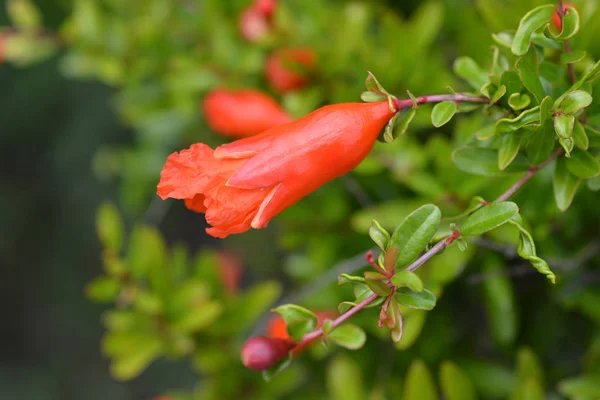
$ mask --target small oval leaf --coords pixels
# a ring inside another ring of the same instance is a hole
[[[510,202],[500,202],[489,204],[480,208],[470,215],[461,226],[461,235],[466,236],[479,235],[498,227],[507,222],[517,214],[519,210],[517,204]]]
[[[434,126],[439,128],[451,120],[457,110],[457,104],[452,101],[445,101],[439,103],[435,105],[432,111],[431,116],[432,122]]]
[[[328,336],[329,341],[335,343],[340,346],[352,350],[357,350],[361,348],[366,341],[366,335],[364,331],[359,327],[355,325],[348,324],[335,328]]]
[[[441,219],[441,212],[439,208],[432,204],[426,204],[414,211],[404,219],[404,221],[396,228],[391,237],[390,246],[398,247],[399,253],[396,259],[395,265],[398,269],[406,266],[415,259],[416,259],[427,245],[439,227]]]

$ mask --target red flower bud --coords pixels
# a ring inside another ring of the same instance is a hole
[[[203,100],[203,110],[207,123],[212,130],[228,137],[248,137],[262,132],[272,127],[291,121],[292,119],[278,103],[269,96],[261,92],[253,90],[233,90],[217,89],[209,93]]]
[[[194,144],[187,150],[171,154],[162,170],[157,192],[161,198],[185,199],[187,207],[195,211],[206,213],[206,221],[213,226],[206,230],[210,235],[223,238],[227,235],[265,227],[272,218],[324,184],[352,170],[367,156],[383,127],[396,113],[390,109],[387,101],[371,103],[347,103],[325,106],[295,121],[274,127],[260,134],[220,146],[215,151],[203,144]]]
[[[552,16],[552,23],[557,30],[561,31],[562,29],[562,25],[561,18],[558,13],[558,9],[555,9]],[[569,3],[563,3],[563,11],[565,15],[568,14],[568,6],[575,7],[573,4]]]
[[[306,48],[299,48],[297,49],[281,49],[274,52],[267,58],[265,66],[265,73],[268,83],[277,91],[282,93],[291,91],[302,87],[306,85],[308,81],[305,71],[314,67],[316,63],[316,54],[312,49]]]
[[[245,344],[242,350],[241,355],[242,362],[245,367],[255,370],[262,371],[273,367],[288,355],[290,350],[295,346],[295,342],[290,340],[264,337],[251,337]]]

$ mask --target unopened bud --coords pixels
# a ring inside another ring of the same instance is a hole
[[[287,356],[289,352],[296,344],[293,340],[262,337],[251,337],[245,344],[242,350],[241,355],[242,362],[245,367],[255,370],[262,371],[273,367]]]

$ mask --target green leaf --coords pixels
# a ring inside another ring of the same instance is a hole
[[[512,398],[516,400],[542,400],[546,399],[543,389],[539,382],[530,379],[522,382],[519,382],[515,388],[514,394]]]
[[[508,103],[511,108],[516,111],[519,111],[526,108],[531,102],[531,98],[526,94],[514,93],[509,96]]]
[[[574,149],[570,158],[566,159],[566,167],[569,172],[579,178],[589,178],[597,176],[600,172],[600,162],[589,153],[589,152],[578,149]]]
[[[367,76],[365,83],[367,90],[374,93],[388,98],[389,94],[383,87],[376,78],[370,71],[368,71]]]
[[[454,72],[460,77],[467,81],[474,89],[479,90],[489,81],[488,73],[479,67],[479,66],[472,58],[466,57],[460,57],[455,60],[454,65]]]
[[[582,50],[574,50],[576,51],[568,52],[563,52],[560,57],[560,59],[561,63],[566,64],[573,64],[578,62],[584,59],[586,55],[586,52]]]
[[[262,370],[262,376],[265,381],[268,382],[272,381],[275,377],[290,366],[292,362],[292,356],[290,352],[284,359],[280,361],[274,366],[266,370]]]
[[[97,234],[103,246],[108,249],[116,253],[121,249],[124,235],[124,226],[117,209],[115,205],[107,202],[102,204],[99,209],[96,216],[96,228]]]
[[[415,360],[409,368],[406,378],[403,393],[402,400],[438,400],[438,396],[434,381],[428,369],[422,360]]]
[[[14,26],[28,29],[40,27],[42,22],[42,16],[37,6],[30,0],[8,0],[6,4],[8,16]]]
[[[338,285],[343,285],[343,284],[356,282],[361,283],[365,283],[365,278],[359,276],[355,276],[344,273],[343,273],[338,276]]]
[[[363,347],[366,341],[366,335],[364,331],[359,327],[355,325],[350,324],[346,324],[341,326],[337,327],[329,334],[328,339],[333,342],[342,347],[352,350],[357,350]]]
[[[395,298],[391,298],[386,313],[390,319],[385,323],[386,327],[390,330],[390,334],[391,338],[394,343],[399,343],[402,338],[403,334],[403,320],[399,304],[398,303]]]
[[[590,191],[599,191],[600,189],[600,177],[596,177],[587,180],[587,185]]]
[[[502,259],[496,256],[486,258],[481,271],[486,275],[486,279],[482,283],[484,304],[485,306],[492,335],[497,342],[502,345],[508,345],[514,342],[517,332],[517,320],[514,295],[511,283],[504,271]]]
[[[101,276],[95,279],[86,286],[86,296],[93,301],[101,303],[107,303],[113,301],[119,294],[121,290],[121,282],[117,278]]]
[[[440,371],[440,385],[445,399],[450,400],[475,400],[478,398],[472,383],[462,370],[456,365],[449,361],[445,361],[441,364]]]
[[[517,355],[517,377],[518,381],[523,382],[531,380],[535,381],[541,384],[544,382],[543,369],[538,358],[532,350],[526,346],[518,350]]]
[[[572,138],[565,138],[559,137],[559,143],[563,148],[565,152],[566,157],[570,157],[571,152],[574,148],[574,142]]]
[[[555,145],[555,133],[553,124],[549,123],[546,123],[541,125],[537,132],[534,133],[529,139],[526,147],[527,157],[532,164],[535,165],[539,164],[548,159],[551,155]]]
[[[452,159],[456,167],[462,171],[476,175],[483,176],[502,176],[510,173],[523,172],[529,170],[529,164],[525,158],[518,154],[512,163],[503,171],[498,170],[498,151],[495,149],[472,147],[463,147],[455,150],[452,155]]]
[[[387,143],[393,142],[396,138],[405,134],[407,130],[409,125],[414,117],[415,116],[417,107],[414,106],[410,108],[402,110],[396,113],[394,117],[389,121],[384,130],[383,137],[383,141]]]
[[[579,120],[575,120],[574,128],[572,137],[574,144],[578,147],[583,150],[587,150],[589,146],[589,139],[585,131],[584,125],[580,123]]]
[[[382,101],[387,99],[387,97],[383,95],[369,91],[366,91],[361,94],[361,99],[365,102],[377,102]]]
[[[223,312],[223,305],[217,301],[210,302],[205,302],[195,306],[190,307],[174,318],[171,324],[171,328],[176,332],[188,334],[200,331],[215,324]]]
[[[435,295],[429,290],[425,289],[421,292],[412,292],[409,288],[401,287],[396,290],[395,298],[400,305],[406,306],[412,308],[424,310],[431,310],[435,307],[437,300]]]
[[[520,78],[516,71],[512,70],[506,70],[501,74],[500,84],[506,86],[507,94],[511,95],[517,93],[515,94],[520,94],[523,88],[523,86]]]
[[[478,140],[485,140],[489,139],[495,135],[496,128],[495,125],[488,125],[484,127],[475,132],[474,135]]]
[[[551,36],[556,39],[562,40],[566,40],[571,38],[579,31],[580,25],[580,21],[579,14],[576,8],[569,4],[567,12],[562,19],[562,28],[559,33],[551,23],[549,26],[549,31]]]
[[[534,32],[539,29],[546,26],[549,22],[555,9],[555,5],[543,5],[535,8],[527,13],[521,20],[513,40],[511,51],[518,56],[524,55],[529,49],[531,42],[531,37]]]
[[[554,125],[556,134],[561,138],[566,139],[570,139],[572,136],[574,128],[575,117],[571,115],[556,115],[554,118]]]
[[[521,140],[516,134],[506,134],[501,138],[501,142],[498,154],[498,169],[501,171],[510,165],[519,152]]]
[[[372,220],[371,225],[369,229],[369,235],[375,244],[382,250],[387,250],[388,244],[390,239],[390,235],[376,220]]]
[[[516,203],[506,201],[508,202],[498,202],[489,204],[482,207],[477,210],[466,219],[460,227],[461,235],[466,236],[480,235],[490,230],[497,228],[510,220],[518,213],[519,209]]]
[[[159,337],[154,335],[128,332],[119,332],[106,335],[102,344],[103,352],[112,358],[110,368],[111,373],[117,380],[128,380],[133,378],[140,374],[153,360],[161,354],[162,350],[162,343]]]
[[[423,283],[417,274],[411,271],[406,270],[402,270],[395,273],[391,280],[392,284],[397,287],[408,287],[411,291],[416,292],[422,292],[424,288]]]
[[[379,280],[376,280],[366,279],[366,283],[371,290],[375,293],[380,296],[386,297],[387,296],[391,293],[391,288],[386,285],[386,284]]]
[[[299,341],[306,334],[316,329],[318,319],[316,315],[311,311],[303,307],[293,304],[284,304],[272,310],[280,315],[286,323],[288,333],[294,340]]]
[[[407,349],[414,345],[423,330],[427,317],[426,311],[422,310],[414,310],[402,316],[402,339],[398,342],[394,343],[395,348],[402,350]]]
[[[434,106],[431,114],[432,124],[438,128],[449,122],[457,110],[457,104],[452,101],[445,101],[438,103]]]
[[[575,113],[591,104],[593,100],[592,96],[588,92],[581,90],[575,90],[568,93],[561,102],[558,106],[558,108],[562,113],[570,115]]]
[[[351,358],[343,354],[339,354],[330,362],[326,369],[326,378],[329,395],[332,400],[363,400],[367,397],[363,382],[360,365]]]
[[[426,204],[411,213],[404,220],[394,231],[391,238],[390,246],[394,246],[399,249],[399,253],[395,265],[398,269],[406,266],[416,259],[427,245],[439,227],[441,219],[441,212],[437,206],[430,204]]]
[[[600,374],[594,375],[591,374],[565,379],[559,382],[558,387],[560,393],[572,399],[595,399],[600,398]]]
[[[541,101],[546,95],[540,79],[540,75],[538,57],[535,48],[533,48],[517,60],[516,65],[517,72],[523,84],[528,91],[533,94],[538,101]]]
[[[162,236],[156,229],[148,226],[135,226],[130,237],[127,255],[127,263],[131,269],[134,278],[139,279],[148,276],[151,271],[156,268],[163,268],[167,263],[166,245]]]
[[[281,284],[276,281],[264,281],[254,285],[251,288],[236,296],[231,304],[229,304],[224,313],[219,320],[219,323],[215,325],[211,328],[211,333],[229,335],[243,331],[255,324],[257,319],[274,303],[281,294],[282,290]]]
[[[500,85],[498,88],[491,97],[488,105],[486,106],[489,108],[496,104],[506,93],[507,89],[505,85]]]
[[[540,122],[540,114],[539,110],[540,108],[539,106],[524,111],[516,117],[511,119],[509,118],[503,118],[499,119],[496,123],[496,134],[507,134],[516,132],[525,126],[533,124]]]
[[[555,200],[558,208],[563,212],[567,210],[572,202],[581,180],[569,172],[566,165],[566,160],[560,157],[557,161],[553,177],[553,187]]]
[[[554,284],[556,278],[553,272],[551,271],[547,262],[537,256],[535,244],[531,235],[522,225],[520,215],[517,215],[514,219],[508,222],[518,229],[520,234],[519,241],[517,248],[517,252],[520,257],[530,262],[534,268],[544,275]]]
[[[506,48],[511,49],[514,38],[514,34],[509,32],[500,32],[498,33],[494,33],[491,35],[494,41],[499,45]]]

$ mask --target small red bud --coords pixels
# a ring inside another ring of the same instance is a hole
[[[259,337],[251,337],[245,344],[241,353],[241,359],[244,366],[250,369],[261,371],[271,368],[286,357],[291,349],[296,345],[294,341],[286,339]]]

